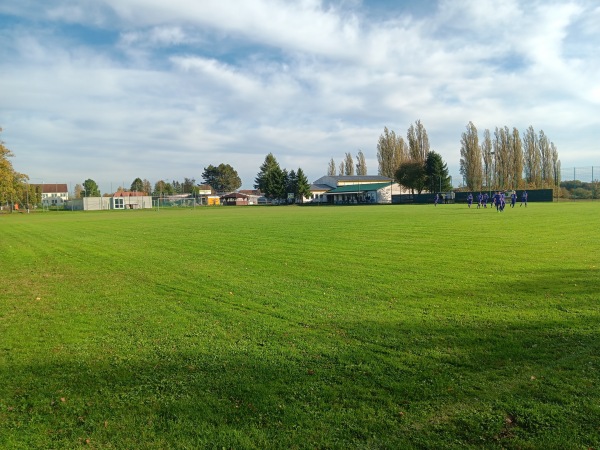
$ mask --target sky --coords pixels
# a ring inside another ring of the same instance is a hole
[[[295,0],[3,0],[0,5],[0,137],[14,154],[13,167],[34,182],[78,184],[91,177],[105,193],[122,185],[128,188],[136,177],[152,181],[194,178],[199,182],[207,165],[230,164],[238,173],[245,189],[250,189],[267,153],[273,153],[282,168],[289,170],[302,168],[311,182],[326,174],[330,159],[340,164],[346,153],[364,152],[369,175],[377,175],[377,142],[385,126],[401,136],[419,119],[426,128],[431,146],[448,165],[455,187],[459,181],[460,138],[471,120],[480,133],[500,127],[542,130],[557,147],[563,168],[600,165],[600,2],[593,0],[412,0]]]

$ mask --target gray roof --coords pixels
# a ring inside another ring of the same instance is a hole
[[[324,176],[313,182],[316,185],[323,184],[331,186],[332,188],[337,187],[339,182],[372,183],[390,182],[393,181],[391,178],[383,176],[375,175],[362,175],[360,176],[356,175],[354,176]]]
[[[327,191],[332,189],[334,187],[326,184],[311,184],[310,186],[310,190],[313,191]]]

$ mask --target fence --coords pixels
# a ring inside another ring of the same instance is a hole
[[[565,168],[561,169],[561,181],[567,181],[576,180],[584,182],[597,182],[600,178],[600,166],[588,166],[590,167],[569,168]]]

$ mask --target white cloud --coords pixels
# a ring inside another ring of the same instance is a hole
[[[35,2],[25,1],[0,7],[2,12],[36,18],[37,29],[19,23],[0,31],[0,36],[7,44],[0,52],[0,94],[6,118],[4,140],[15,142],[16,163],[25,173],[81,173],[78,177],[159,178],[194,176],[199,179],[203,166],[227,161],[237,169],[248,187],[267,153],[273,152],[283,166],[296,169],[301,166],[312,180],[323,174],[331,157],[339,161],[345,152],[365,151],[371,173],[376,173],[376,140],[386,125],[402,136],[416,119],[421,119],[429,132],[432,147],[456,168],[460,135],[470,120],[480,129],[502,126],[543,129],[558,147],[564,167],[586,158],[591,165],[598,136],[597,106],[600,101],[598,45],[598,32],[594,25],[600,9],[581,2],[554,2],[549,8],[543,2],[442,1],[438,9],[418,18],[398,14],[376,21],[361,14],[356,1],[329,7],[317,0],[290,2],[272,0],[214,1],[103,0],[89,10],[68,1],[48,1],[46,9]],[[85,33],[60,32],[64,22],[109,33],[100,44],[86,40]],[[583,33],[586,38],[579,47],[574,45]]]

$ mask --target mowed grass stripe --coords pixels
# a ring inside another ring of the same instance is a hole
[[[98,448],[226,447],[231,448],[360,448],[437,447],[568,448],[599,445],[598,330],[599,257],[596,225],[600,214],[595,203],[576,204],[536,204],[500,213],[457,205],[364,207],[203,208],[182,210],[16,215],[0,217],[2,268],[7,280],[0,302],[0,443],[7,447],[69,448],[87,442]]]

